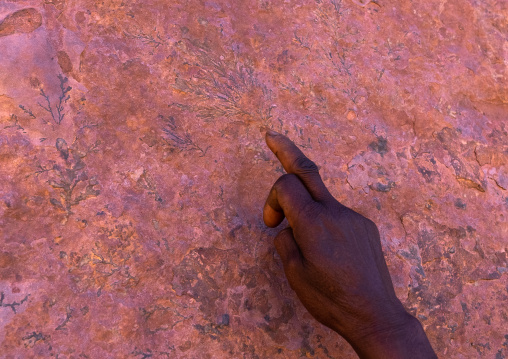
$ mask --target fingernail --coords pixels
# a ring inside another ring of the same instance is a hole
[[[267,129],[267,134],[271,136],[275,136],[279,135],[279,133],[270,129]]]

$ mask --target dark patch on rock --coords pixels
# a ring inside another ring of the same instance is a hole
[[[466,209],[467,206],[465,202],[461,201],[463,200],[459,198],[457,198],[454,203],[455,207],[459,209]]]
[[[201,334],[205,335],[209,335],[210,338],[214,340],[218,340],[220,335],[221,335],[221,330],[220,332],[221,327],[212,323],[208,323],[204,325],[198,324],[193,325],[196,330]]]
[[[368,147],[372,150],[384,156],[384,154],[388,152],[388,150],[387,139],[383,137],[379,136],[378,136],[376,141],[370,143]]]
[[[429,170],[421,166],[418,166],[418,171],[423,177],[427,183],[431,182],[433,177],[433,176],[437,174],[437,172]]]
[[[395,187],[395,182],[391,181],[389,181],[388,184],[379,183],[379,182],[369,186],[371,189],[380,192],[388,192],[393,188]]]
[[[230,320],[229,314],[224,314],[220,316],[217,323],[220,326],[229,326]]]

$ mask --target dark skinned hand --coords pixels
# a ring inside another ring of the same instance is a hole
[[[284,135],[269,130],[266,135],[266,142],[287,172],[276,181],[269,194],[263,210],[264,223],[270,227],[277,227],[286,217],[289,224],[288,228],[282,230],[275,238],[275,247],[281,258],[288,282],[308,311],[320,322],[343,336],[362,358],[436,358],[419,320],[407,313],[395,294],[388,269],[383,254],[378,229],[372,221],[341,204],[331,195],[320,177],[317,166],[303,154],[295,144]]]

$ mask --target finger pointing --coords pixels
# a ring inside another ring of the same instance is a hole
[[[318,168],[315,163],[306,157],[302,152],[290,139],[283,135],[269,129],[266,134],[266,143],[279,160],[287,173],[294,174],[299,177],[313,198],[317,201],[323,201],[329,199],[331,195],[320,177]]]

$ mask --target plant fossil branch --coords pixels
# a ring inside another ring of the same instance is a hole
[[[38,102],[38,105],[43,109],[50,114],[54,122],[59,125],[63,121],[65,114],[63,113],[64,105],[70,98],[69,92],[71,91],[72,87],[66,85],[68,78],[63,76],[64,75],[59,74],[58,77],[60,81],[60,90],[61,92],[58,99],[58,103],[54,106],[52,106],[49,96],[41,86],[40,89],[40,95],[46,100],[46,106]],[[25,108],[21,107],[23,110]]]

